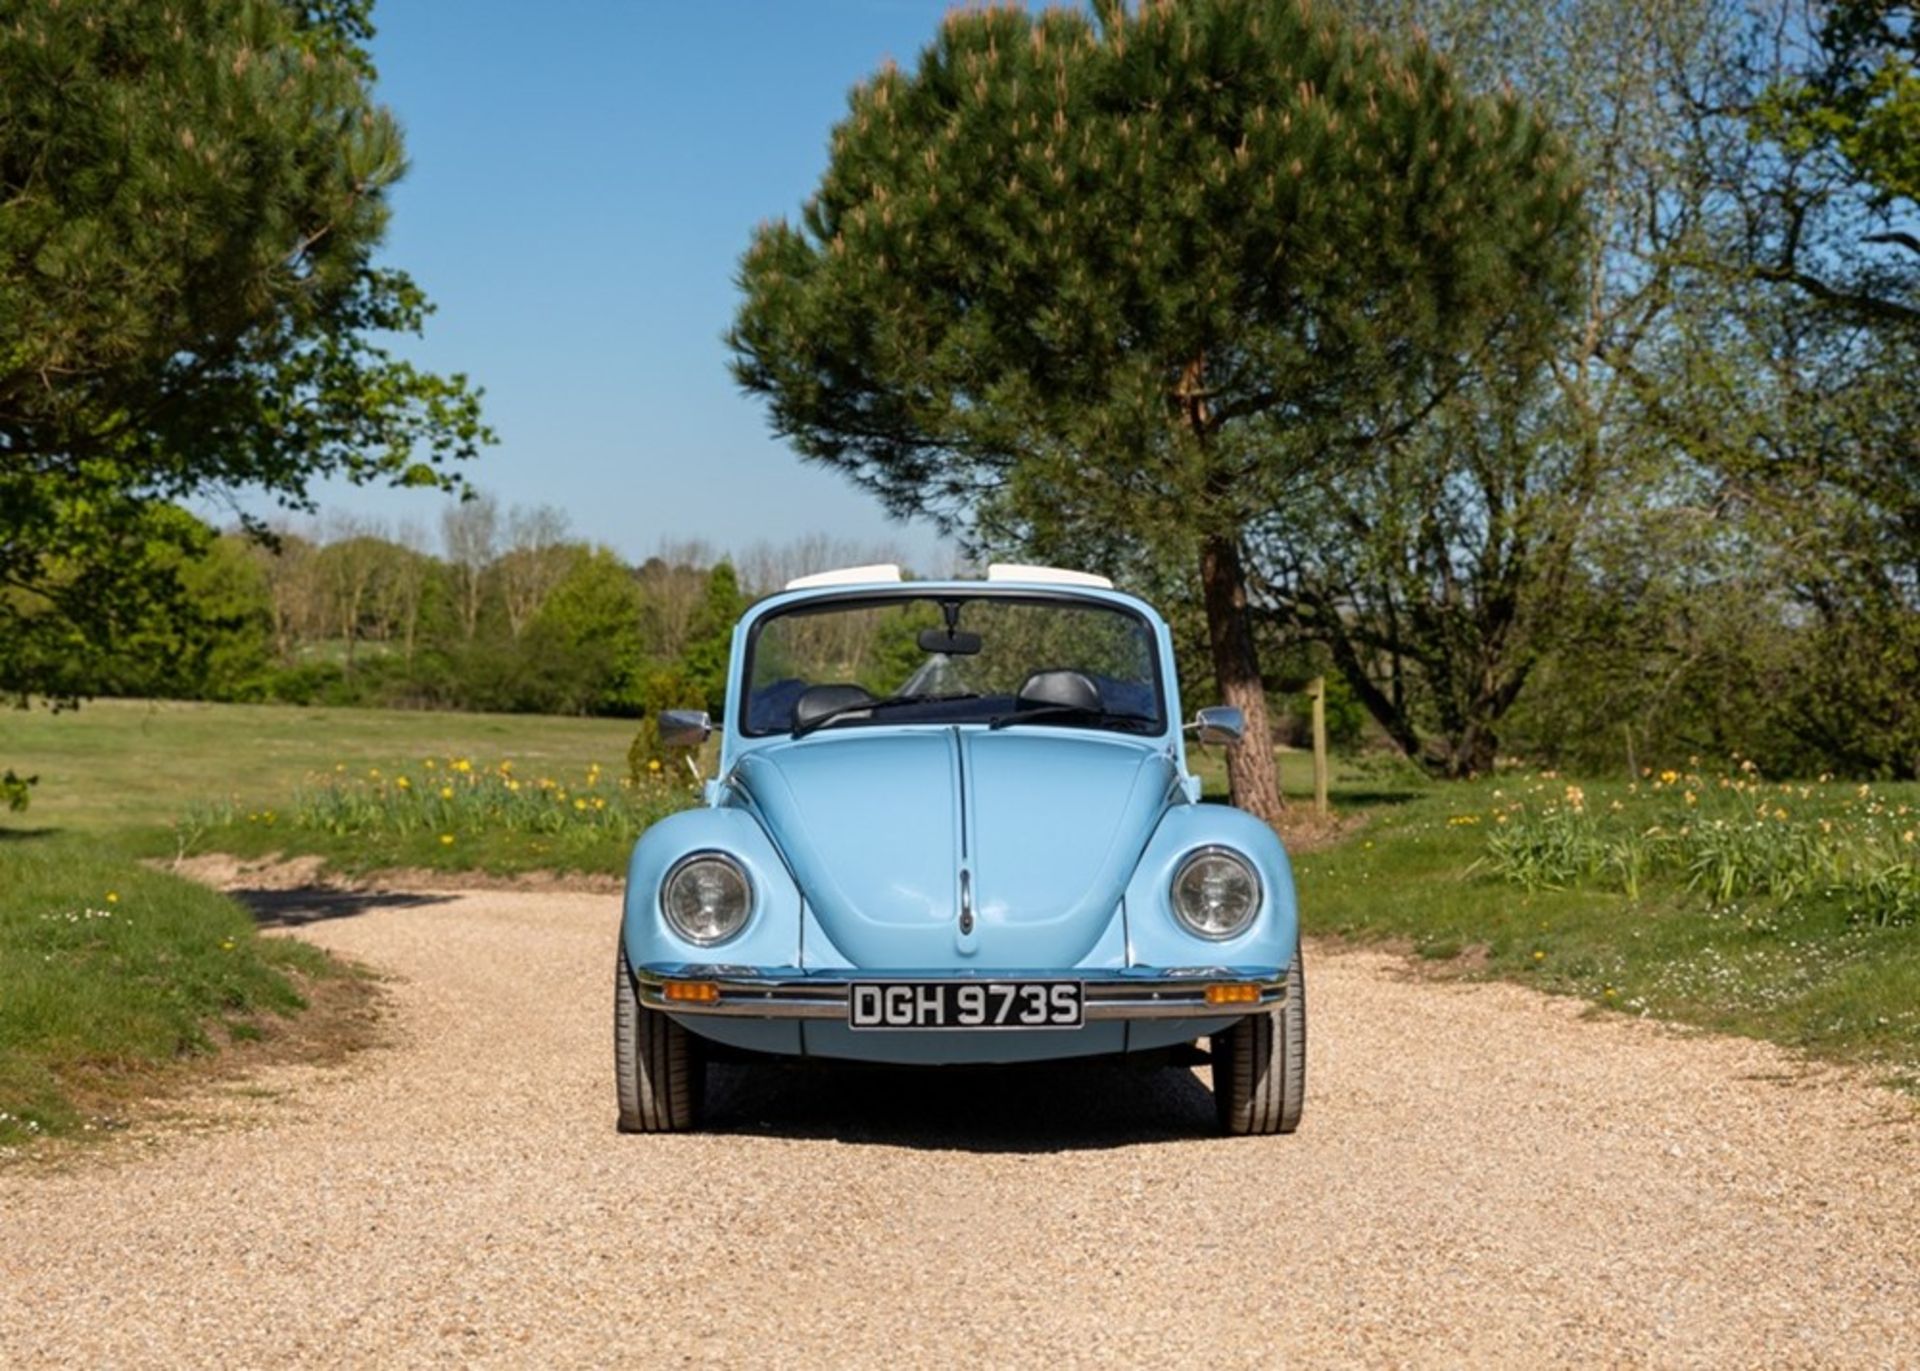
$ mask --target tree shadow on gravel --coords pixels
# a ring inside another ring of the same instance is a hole
[[[710,1063],[704,1132],[830,1140],[848,1144],[999,1153],[1047,1153],[1190,1141],[1215,1133],[1215,1109],[1210,1091],[1187,1067],[1145,1067],[1096,1061],[985,1067],[890,1067],[814,1062],[799,1066]]]
[[[417,908],[450,902],[452,895],[379,890],[358,890],[321,886],[311,886],[291,889],[243,888],[228,889],[225,893],[245,906],[262,928],[290,928],[368,913],[376,910]]]

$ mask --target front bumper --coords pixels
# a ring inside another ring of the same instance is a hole
[[[679,1015],[711,1015],[769,1019],[847,1020],[851,985],[858,983],[954,982],[1073,981],[1084,986],[1084,1016],[1087,1021],[1226,1018],[1270,1011],[1286,1000],[1286,968],[1133,968],[1115,971],[878,972],[853,970],[807,972],[799,969],[690,964],[648,964],[635,970],[639,1001],[646,1007]],[[715,987],[718,997],[708,1000],[667,999],[667,982],[696,982]],[[1218,1003],[1206,998],[1209,986],[1253,987],[1257,999]]]

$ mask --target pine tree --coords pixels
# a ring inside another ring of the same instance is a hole
[[[1496,335],[1511,347],[1553,319],[1568,288],[1581,218],[1576,170],[1549,130],[1508,95],[1474,96],[1425,44],[1391,44],[1301,0],[1103,1],[1095,14],[994,8],[951,15],[912,73],[886,68],[854,89],[822,182],[798,221],[762,225],[742,261],[743,301],[731,337],[739,383],[769,400],[774,427],[807,458],[839,469],[898,513],[929,516],[981,543],[1075,550],[1116,567],[1141,554],[1178,558],[1197,572],[1218,688],[1264,742],[1268,716],[1248,610],[1243,535],[1288,484],[1365,454],[1438,401]],[[1228,760],[1235,802],[1271,820],[1281,808],[1271,750],[1261,744],[1235,749]]]

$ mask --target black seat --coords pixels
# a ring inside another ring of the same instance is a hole
[[[1077,670],[1053,669],[1030,674],[1022,684],[1016,696],[1016,706],[1020,708],[1057,707],[1082,709],[1097,713],[1104,708],[1104,701],[1098,686],[1087,674]]]
[[[798,698],[793,707],[793,727],[803,728],[826,716],[851,707],[874,704],[876,700],[872,693],[857,685],[830,683],[808,687]]]

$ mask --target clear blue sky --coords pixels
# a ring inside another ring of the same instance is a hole
[[[551,503],[568,512],[577,533],[640,560],[667,539],[701,537],[723,549],[815,531],[864,540],[891,539],[916,560],[940,555],[930,528],[895,524],[839,475],[804,465],[768,432],[762,407],[731,383],[721,336],[734,312],[734,266],[758,220],[795,213],[824,170],[829,129],[843,114],[847,89],[889,57],[912,64],[949,7],[947,0],[553,0],[382,0],[375,11],[379,95],[403,123],[412,170],[394,194],[387,260],[413,273],[439,307],[423,341],[406,343],[406,354],[437,370],[464,370],[487,389],[486,410],[502,441],[470,467],[475,482],[507,503]],[[323,506],[436,526],[444,496],[326,486]]]

